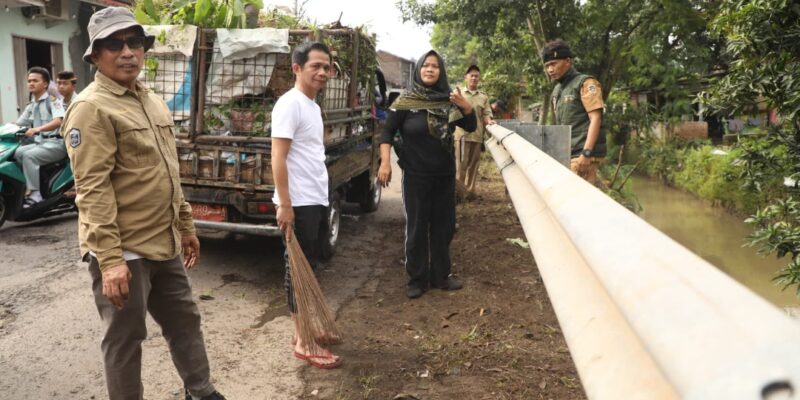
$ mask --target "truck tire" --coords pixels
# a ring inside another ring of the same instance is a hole
[[[338,239],[340,226],[341,206],[341,197],[338,191],[334,191],[331,195],[325,221],[321,225],[321,230],[319,240],[320,245],[319,254],[319,258],[324,261],[332,258],[335,253],[336,246]]]
[[[362,211],[367,212],[373,212],[377,210],[381,200],[382,188],[380,184],[377,179],[377,174],[371,180],[359,204]]]

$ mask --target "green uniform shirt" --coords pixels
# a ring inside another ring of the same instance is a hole
[[[473,112],[477,119],[477,127],[475,131],[471,132],[467,132],[463,129],[459,127],[454,131],[454,140],[460,140],[463,136],[465,141],[476,142],[482,142],[484,139],[484,134],[486,130],[484,121],[485,117],[493,117],[492,111],[489,103],[489,99],[487,95],[479,90],[471,91],[462,87],[461,91],[463,95],[470,103],[473,107]]]
[[[577,72],[573,67],[565,75],[556,86],[553,91],[551,99],[555,112],[556,124],[572,126],[571,141],[571,154],[573,158],[579,156],[586,142],[590,122],[588,112],[598,110],[602,111],[603,106],[601,89],[598,82],[593,77]],[[601,124],[599,136],[592,150],[592,157],[603,157],[606,153],[606,145],[605,130],[601,120]]]

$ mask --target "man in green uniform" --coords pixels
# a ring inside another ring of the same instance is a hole
[[[595,78],[579,72],[572,67],[572,54],[568,45],[560,39],[544,44],[542,55],[546,72],[550,78],[558,82],[552,93],[551,98],[557,125],[571,125],[571,170],[594,185],[599,184],[597,173],[600,165],[606,154],[606,140],[602,125],[604,103],[600,84]]]
[[[458,126],[454,132],[456,168],[459,195],[464,196],[468,199],[474,197],[481,150],[481,144],[484,139],[485,131],[485,125],[494,124],[492,110],[489,104],[489,99],[487,95],[478,89],[480,78],[480,70],[477,65],[470,65],[464,75],[466,86],[462,93],[472,106],[478,119],[477,128],[474,132],[467,132]]]

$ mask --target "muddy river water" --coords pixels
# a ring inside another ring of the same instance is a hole
[[[782,291],[782,286],[776,285],[771,279],[784,263],[772,256],[765,257],[758,255],[755,248],[743,246],[752,228],[743,222],[743,218],[732,214],[719,207],[713,207],[708,203],[686,192],[666,186],[655,180],[643,177],[632,177],[633,190],[643,208],[639,215],[649,223],[769,301],[778,306],[797,308],[800,304],[792,288]]]

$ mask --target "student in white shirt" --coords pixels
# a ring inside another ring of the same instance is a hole
[[[17,121],[17,125],[28,128],[25,134],[30,140],[16,150],[14,157],[21,164],[26,181],[29,194],[24,201],[23,208],[30,208],[43,200],[40,190],[40,166],[56,162],[67,157],[67,151],[63,140],[59,134],[59,130],[65,113],[61,101],[49,95],[47,89],[51,81],[50,73],[46,69],[39,67],[33,67],[28,71],[27,80],[29,90],[33,98]]]

